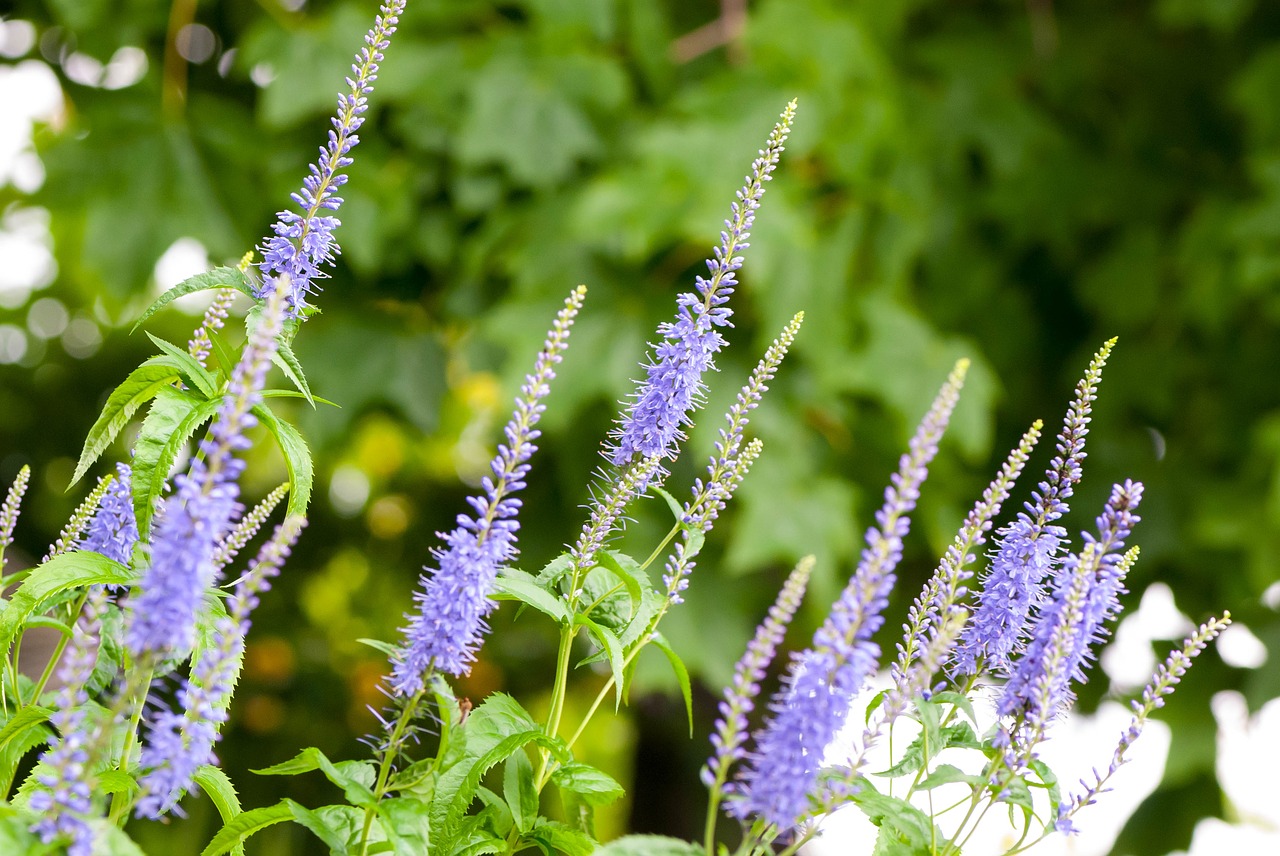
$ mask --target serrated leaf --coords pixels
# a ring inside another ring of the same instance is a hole
[[[226,822],[202,852],[200,856],[216,856],[231,851],[260,830],[277,823],[294,819],[293,807],[298,805],[287,798],[273,806],[249,810],[236,815],[232,820]]]
[[[351,852],[348,843],[351,837],[349,833],[363,815],[363,811],[359,811],[350,806],[328,806],[318,810],[311,810],[292,802],[289,807],[294,821],[308,829],[329,847],[331,856],[346,856]]]
[[[270,409],[261,404],[252,408],[253,413],[274,437],[284,457],[291,484],[287,509],[287,515],[305,516],[313,487],[314,471],[311,453],[300,433],[289,423],[279,419]]]
[[[947,764],[941,764],[914,788],[918,790],[929,790],[947,784],[961,782],[972,785],[983,785],[987,780],[985,776],[967,774],[953,765]]]
[[[428,805],[420,799],[409,797],[383,798],[378,807],[378,813],[384,820],[382,827],[393,847],[395,856],[421,856],[430,852],[430,830]]]
[[[561,600],[540,586],[534,576],[516,569],[508,568],[503,570],[496,581],[494,598],[498,600],[516,600],[544,613],[561,625],[568,624],[570,619],[568,608]]]
[[[523,834],[532,829],[539,812],[539,795],[534,782],[532,765],[525,750],[515,751],[507,760],[504,772],[503,793],[514,823],[519,832]]]
[[[74,551],[58,555],[34,569],[0,611],[0,648],[7,648],[28,618],[52,598],[69,590],[97,584],[128,585],[134,581],[135,575],[122,564],[92,551]]]
[[[525,838],[535,841],[547,856],[562,853],[568,856],[590,856],[596,849],[596,842],[581,831],[561,822],[539,818],[537,823]]]
[[[35,705],[28,705],[19,709],[8,719],[0,730],[0,786],[3,786],[3,793],[8,793],[21,761],[30,750],[48,740],[52,735],[52,730],[45,724],[52,713],[52,709]]]
[[[194,782],[207,794],[218,811],[224,824],[231,822],[242,812],[238,797],[233,784],[224,771],[215,766],[206,764],[197,769],[193,777]],[[237,843],[231,847],[232,856],[244,856],[243,843]]]
[[[296,775],[317,770],[321,772],[335,785],[342,788],[349,803],[353,806],[363,808],[375,805],[377,801],[372,790],[376,774],[371,763],[354,761],[332,762],[317,748],[309,746],[291,760],[262,769],[252,770],[257,775]]]
[[[181,449],[203,423],[212,419],[221,405],[220,399],[200,399],[170,386],[161,389],[153,399],[136,441],[132,469],[132,500],[140,540],[147,541],[158,498],[163,494],[169,473]]]
[[[131,794],[139,789],[139,785],[131,774],[117,769],[105,769],[98,774],[96,785],[96,789],[107,795],[124,794]]]
[[[977,724],[977,718],[971,700],[964,694],[953,691],[943,691],[933,695],[930,701],[940,704],[951,704],[965,713],[970,722]]]
[[[689,729],[691,738],[693,733],[693,719],[691,687],[688,671],[683,662],[674,649],[661,633],[655,632],[651,640],[667,658],[676,676],[685,704],[688,720]]]
[[[702,848],[683,840],[657,835],[628,835],[605,844],[594,851],[599,856],[696,856],[705,852]]]
[[[436,846],[443,852],[451,852],[458,836],[460,822],[475,796],[481,780],[488,770],[528,744],[536,743],[554,751],[563,751],[557,742],[547,737],[542,729],[514,699],[502,693],[494,693],[472,712],[465,725],[465,744],[442,772],[437,782],[431,812],[431,822]]]
[[[563,791],[574,793],[590,806],[604,806],[614,802],[625,794],[624,788],[614,779],[598,769],[579,762],[572,762],[561,766],[552,774],[551,781]]]
[[[575,623],[581,626],[585,626],[600,645],[607,658],[612,675],[615,689],[615,710],[621,706],[624,686],[624,655],[619,639],[610,629],[582,616],[575,616]]]
[[[71,480],[70,485],[77,483],[128,423],[136,411],[164,388],[179,380],[180,374],[172,365],[148,361],[137,368],[111,393],[98,418],[90,429]]]
[[[515,822],[508,804],[504,799],[488,788],[482,786],[477,789],[477,799],[486,806],[481,813],[487,814],[489,819],[486,825],[495,835],[506,838],[515,826]]]
[[[880,827],[884,844],[878,839],[875,852],[897,856],[929,856],[934,839],[939,843],[945,842],[945,838],[924,812],[905,800],[879,793],[869,782],[863,781],[851,799],[875,826]]]
[[[203,290],[223,288],[233,288],[256,300],[248,275],[234,267],[218,267],[191,277],[168,290],[155,301],[140,317],[130,332],[134,332],[151,316],[177,298]]]
[[[273,356],[273,361],[310,404],[314,408],[316,402],[306,379],[300,362],[292,350],[291,346],[282,340]]]
[[[217,383],[211,373],[185,349],[147,332],[148,338],[161,349],[167,359],[179,372],[184,382],[198,390],[206,398],[212,398],[218,395]]]

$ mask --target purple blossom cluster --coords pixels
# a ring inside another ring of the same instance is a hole
[[[59,731],[41,757],[41,765],[47,772],[37,773],[38,789],[31,795],[30,808],[43,816],[31,828],[46,844],[61,838],[68,841],[68,856],[92,856],[95,836],[89,822],[93,814],[93,790],[92,755],[101,725],[90,721],[86,685],[97,659],[102,615],[106,608],[107,596],[103,586],[90,589],[57,674],[63,686],[58,695],[50,721]]]
[[[996,550],[978,598],[977,607],[952,660],[956,675],[975,675],[982,664],[995,674],[1007,674],[1014,657],[1022,650],[1034,609],[1042,605],[1046,582],[1058,566],[1060,549],[1067,538],[1066,529],[1054,523],[1069,511],[1068,501],[1081,477],[1091,409],[1103,369],[1116,340],[1112,338],[1097,352],[1077,387],[1057,442],[1056,454],[1031,503],[998,533]]]
[[[712,258],[706,262],[711,278],[696,277],[696,292],[680,294],[676,321],[663,323],[658,330],[662,340],[654,348],[654,358],[645,366],[646,378],[639,383],[622,421],[613,433],[613,444],[606,455],[615,466],[624,466],[636,457],[673,456],[676,445],[683,437],[682,426],[690,424],[690,413],[700,404],[704,388],[703,375],[714,366],[714,356],[727,343],[718,328],[731,326],[728,300],[737,284],[736,273],[744,260],[737,254],[749,247],[748,240],[762,196],[783,151],[795,113],[796,101],[789,103],[747,176],[745,185],[739,192]]]
[[[315,280],[324,276],[321,266],[331,266],[339,248],[332,234],[341,222],[330,213],[338,209],[344,200],[335,193],[349,178],[342,171],[354,162],[349,153],[359,142],[357,132],[362,125],[378,70],[407,0],[387,0],[381,7],[374,26],[365,36],[365,46],[357,55],[351,69],[352,77],[345,79],[350,91],[340,95],[326,146],[320,148],[318,161],[311,164],[301,190],[292,194],[292,200],[305,212],[281,211],[273,228],[274,235],[262,246],[263,260],[260,266],[265,281],[258,295],[262,298],[271,290],[274,277],[286,277],[289,284],[287,318],[305,318],[308,296],[316,292]]]
[[[143,793],[136,806],[137,815],[154,819],[177,809],[178,800],[189,790],[200,766],[217,762],[212,751],[225,722],[250,625],[251,612],[258,605],[260,593],[270,588],[270,580],[279,574],[304,524],[302,518],[290,517],[275,530],[246,574],[238,581],[229,603],[228,615],[215,622],[213,637],[217,642],[203,651],[193,665],[191,675],[178,692],[178,708],[162,710],[149,723],[148,737],[138,765],[145,771],[139,782]]]
[[[793,827],[808,811],[817,789],[818,774],[824,751],[844,723],[851,703],[879,662],[880,648],[871,638],[883,623],[882,613],[895,580],[895,571],[921,487],[958,398],[969,361],[962,360],[948,379],[912,439],[885,493],[885,503],[876,515],[876,526],[869,528],[858,568],[806,651],[794,656],[781,688],[770,704],[770,719],[756,737],[756,745],[739,777],[742,797],[730,805],[730,811],[738,817],[756,816],[784,831]]]
[[[453,675],[467,674],[488,629],[486,617],[495,606],[491,596],[499,570],[515,556],[520,500],[512,495],[523,488],[540,432],[535,427],[545,409],[544,399],[567,344],[573,322],[586,295],[584,286],[574,290],[560,311],[532,370],[522,385],[513,417],[503,430],[507,441],[490,464],[491,474],[483,480],[484,494],[469,498],[475,516],[459,513],[455,530],[441,536],[445,546],[434,551],[438,569],[421,579],[421,590],[414,594],[418,608],[402,631],[403,641],[394,657],[390,686],[393,694],[404,699],[422,692],[428,675],[434,670]]]
[[[107,487],[99,502],[98,507],[78,545],[79,549],[95,551],[122,564],[128,565],[139,536],[131,496],[131,469],[127,464],[117,463],[117,476]]]
[[[196,621],[205,595],[218,576],[215,560],[220,543],[230,531],[240,511],[238,479],[245,465],[235,454],[250,445],[243,432],[257,423],[250,410],[261,401],[261,391],[281,334],[286,307],[284,287],[276,287],[252,333],[241,358],[234,369],[221,407],[187,472],[175,477],[175,491],[159,513],[152,537],[150,563],[141,580],[141,591],[134,602],[125,641],[132,655],[142,660],[192,650]]]

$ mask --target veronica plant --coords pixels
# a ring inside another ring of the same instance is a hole
[[[307,444],[268,404],[282,395],[317,403],[291,346],[338,251],[336,212],[375,80],[406,3],[387,0],[364,39],[319,157],[254,257],[200,274],[168,292],[143,314],[140,324],[179,295],[212,289],[212,302],[185,348],[151,336],[158,351],[116,387],[86,439],[72,482],[78,483],[141,412],[129,453],[85,498],[38,567],[9,570],[3,563],[30,477],[24,467],[0,507],[3,669],[0,683],[0,848],[6,852],[136,855],[125,821],[171,821],[195,792],[208,795],[223,821],[202,855],[243,854],[246,840],[272,823],[295,821],[335,854],[602,853],[606,854],[791,853],[812,837],[823,814],[853,803],[880,829],[876,854],[959,854],[992,805],[1022,812],[1017,853],[1048,834],[1073,831],[1078,814],[1102,793],[1147,720],[1229,618],[1208,620],[1155,674],[1105,770],[1066,799],[1039,754],[1119,612],[1143,486],[1121,483],[1077,549],[1062,522],[1081,476],[1090,412],[1113,341],[1100,350],[1075,393],[1049,469],[1022,512],[997,529],[984,564],[982,548],[1043,430],[1033,424],[971,511],[909,613],[886,691],[874,697],[859,745],[840,753],[850,711],[881,663],[880,633],[915,507],[963,385],[968,361],[957,363],[901,458],[856,567],[807,648],[790,656],[779,687],[765,695],[769,673],[817,559],[798,564],[733,672],[703,778],[711,793],[702,843],[635,835],[600,843],[592,811],[621,797],[624,789],[581,749],[586,727],[625,701],[638,658],[653,649],[671,664],[692,722],[691,677],[662,630],[667,615],[697,594],[704,541],[764,449],[749,425],[801,329],[802,311],[783,328],[739,389],[698,478],[673,486],[667,466],[684,448],[731,324],[729,303],[768,184],[780,162],[798,106],[788,103],[738,190],[704,275],[680,296],[601,452],[604,460],[584,522],[565,527],[566,549],[540,569],[520,566],[520,495],[533,471],[542,418],[587,288],[570,290],[520,390],[487,475],[424,569],[395,642],[367,641],[387,656],[385,696],[365,759],[333,760],[311,747],[260,775],[322,774],[342,791],[343,802],[315,808],[291,801],[245,810],[214,754],[232,701],[253,613],[303,529],[314,475]],[[516,602],[527,620],[550,621],[559,640],[542,716],[501,692],[474,703],[456,697],[449,683],[472,669],[502,602]],[[280,447],[290,479],[249,510],[240,492],[249,448],[261,439]],[[636,554],[619,549],[622,526],[646,494],[671,508],[671,530]],[[17,669],[22,640],[34,626],[57,630],[52,658],[38,677]],[[603,673],[585,710],[570,710],[568,688],[584,664]],[[938,813],[927,798],[942,786],[963,788],[965,796]],[[868,755],[887,744],[888,768],[868,769]],[[968,770],[938,759],[952,750],[972,756]],[[264,540],[258,535],[288,498],[283,517]],[[243,339],[231,317],[248,300]],[[238,557],[257,540],[256,559],[237,568]],[[293,388],[268,386],[273,365]]]

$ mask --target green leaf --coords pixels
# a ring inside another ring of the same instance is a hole
[[[399,648],[391,643],[380,640],[369,638],[358,638],[354,641],[365,645],[384,654],[389,658],[394,656],[398,653]]]
[[[580,626],[585,626],[607,654],[615,688],[615,711],[621,705],[624,686],[624,654],[618,637],[609,629],[583,616],[575,616],[575,623]]]
[[[436,847],[442,852],[451,852],[459,833],[459,825],[468,807],[475,797],[482,778],[488,770],[528,744],[535,743],[562,753],[563,749],[557,742],[547,737],[542,729],[514,699],[502,693],[494,693],[471,713],[462,731],[465,737],[465,746],[458,750],[440,775],[432,803],[431,822]]]
[[[311,405],[314,409],[316,402],[312,395],[311,390],[303,372],[301,364],[288,343],[281,341],[276,352],[273,356],[273,361]]]
[[[177,298],[202,290],[225,288],[233,288],[256,300],[249,278],[245,273],[234,267],[218,267],[191,277],[165,292],[146,310],[131,329],[131,333],[135,331],[153,314]]]
[[[977,723],[977,718],[971,701],[966,695],[953,691],[944,691],[932,695],[931,701],[938,704],[951,704],[965,713],[970,722]]]
[[[526,837],[536,842],[547,856],[552,856],[557,853],[562,853],[568,856],[590,856],[596,849],[596,842],[581,831],[561,822],[539,818],[537,823]]]
[[[238,814],[231,820],[226,822],[202,852],[200,856],[219,856],[241,846],[245,840],[262,829],[277,823],[294,819],[294,807],[302,808],[289,799],[285,799],[273,806],[251,810]]]
[[[282,452],[290,477],[291,483],[287,514],[305,516],[314,483],[314,471],[311,453],[300,433],[289,423],[279,419],[270,409],[259,404],[251,410],[275,438]]]
[[[98,774],[96,788],[107,795],[123,794],[131,794],[139,789],[139,785],[131,774],[117,769],[107,769]]]
[[[666,656],[674,671],[686,706],[690,736],[693,734],[693,717],[690,678],[686,667],[674,649],[661,633],[655,632],[651,640]]]
[[[45,724],[52,712],[51,708],[29,705],[19,709],[8,719],[0,730],[0,787],[4,787],[0,793],[8,793],[20,764],[30,750],[44,743],[52,737],[53,731]]]
[[[572,567],[572,557],[567,553],[562,553],[551,560],[539,573],[536,578],[537,585],[548,591],[553,591],[556,585],[569,571]]]
[[[697,856],[704,853],[703,848],[683,840],[657,835],[628,835],[610,842],[595,850],[596,856]]]
[[[288,800],[293,821],[308,829],[329,847],[331,856],[347,856],[351,851],[348,845],[353,827],[363,819],[363,812],[349,806],[330,806],[314,811]]]
[[[498,600],[515,600],[528,605],[547,615],[561,625],[568,624],[570,619],[567,607],[560,599],[540,586],[532,575],[516,569],[509,568],[502,571],[496,582],[494,598]]]
[[[687,527],[684,521],[685,512],[682,505],[671,493],[660,487],[655,487],[651,486],[650,490],[665,500],[676,522],[682,529]]]
[[[291,760],[264,769],[252,770],[259,775],[294,775],[319,770],[334,784],[342,789],[350,805],[362,808],[375,805],[377,801],[371,789],[377,775],[371,762],[346,761],[335,763],[330,761],[320,750],[309,746]]]
[[[224,771],[215,766],[206,764],[197,769],[193,777],[194,782],[208,795],[217,809],[224,824],[228,823],[235,819],[242,811],[234,786]],[[244,856],[243,843],[237,843],[231,847],[232,856]]]
[[[132,499],[140,540],[147,540],[158,498],[163,494],[169,473],[181,449],[202,424],[212,419],[222,404],[218,398],[200,400],[188,393],[169,386],[160,390],[153,400],[135,443],[135,451],[132,463]]]
[[[262,398],[290,398],[307,399],[303,394],[295,390],[273,389],[265,389],[261,391]],[[314,396],[309,399],[312,403],[324,404],[341,410],[341,406],[335,402],[319,396]]]
[[[933,824],[929,817],[918,808],[904,800],[879,793],[870,783],[864,780],[852,799],[873,824],[881,828],[881,835],[877,841],[875,853],[889,856],[930,856],[934,839],[939,843],[945,842],[945,837]]]
[[[383,798],[379,805],[378,812],[379,816],[385,818],[382,827],[393,846],[396,856],[420,856],[431,852],[430,839],[429,806],[422,800],[410,797]]]
[[[916,786],[916,790],[929,790],[945,784],[960,782],[972,785],[984,785],[987,780],[985,776],[966,774],[960,769],[951,764],[941,764],[936,768],[922,781]]]
[[[624,585],[631,599],[632,613],[629,618],[633,619],[643,600],[643,591],[652,585],[648,577],[633,558],[621,552],[610,550],[601,552],[596,556],[600,567],[614,574]]]
[[[614,779],[598,769],[579,762],[571,762],[556,769],[550,780],[563,791],[574,793],[591,806],[602,806],[610,804],[623,796],[625,792],[624,788]]]
[[[101,413],[88,433],[70,484],[74,485],[84,476],[88,469],[114,440],[136,411],[162,389],[180,380],[180,373],[171,365],[148,360],[132,372],[110,395]]]
[[[516,826],[510,807],[504,799],[488,788],[481,786],[477,791],[477,798],[486,806],[480,813],[487,815],[488,820],[485,825],[498,837],[506,838]]]
[[[531,830],[539,812],[539,795],[534,782],[532,765],[526,752],[522,750],[514,753],[507,759],[504,776],[504,796],[516,828],[523,834]]]
[[[165,357],[180,373],[185,384],[199,390],[205,398],[214,398],[218,393],[217,384],[212,374],[185,349],[147,332],[149,339],[164,352]]]
[[[866,709],[864,719],[864,725],[869,725],[872,715],[884,702],[887,696],[889,690],[881,690],[875,694],[869,703]]]
[[[1061,804],[1061,796],[1058,778],[1051,768],[1040,759],[1033,759],[1030,763],[1030,767],[1040,779],[1042,784],[1037,787],[1043,787],[1047,791],[1049,798],[1048,819],[1046,831],[1055,825],[1058,817],[1058,811]]]
[[[69,590],[97,584],[128,585],[134,582],[135,575],[122,564],[93,551],[74,551],[58,555],[33,570],[0,612],[0,648],[7,648],[28,618],[52,598]]]

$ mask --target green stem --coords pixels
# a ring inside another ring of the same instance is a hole
[[[647,569],[664,552],[681,528],[681,524],[678,521],[669,531],[661,543],[654,549],[646,560],[640,566],[641,570]]]
[[[364,856],[368,853],[369,836],[377,805],[385,795],[386,787],[396,755],[396,750],[413,720],[418,706],[427,688],[424,681],[423,688],[417,691],[405,704],[388,740],[387,747],[383,754],[374,788],[374,804],[366,808],[360,838],[359,855]],[[441,715],[450,715],[442,711]]]
[[[62,632],[60,637],[40,678],[35,686],[32,698],[32,703],[37,703],[47,684],[51,678],[74,631],[68,632]],[[82,591],[80,596],[71,610],[67,627],[74,628],[89,594],[88,587]],[[19,694],[19,701],[21,707],[21,699]]]
[[[556,671],[552,693],[552,699],[545,732],[549,736],[553,737],[558,733],[564,708],[573,641],[576,636],[576,626],[564,625],[561,629]],[[538,747],[539,767],[534,780],[539,793],[549,779],[551,773],[550,766],[550,751],[544,747]]]

